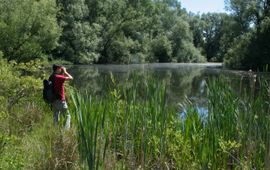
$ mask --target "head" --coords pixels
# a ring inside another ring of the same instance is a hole
[[[60,65],[54,64],[52,68],[53,68],[53,72],[59,74],[62,72],[62,66]]]

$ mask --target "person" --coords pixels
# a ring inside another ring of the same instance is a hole
[[[55,99],[53,103],[52,104],[53,116],[54,124],[56,125],[59,123],[60,119],[60,114],[63,114],[66,118],[65,128],[68,129],[70,128],[71,117],[69,112],[68,110],[68,106],[66,101],[65,94],[64,84],[66,80],[73,80],[73,78],[66,70],[66,68],[60,65],[58,65],[54,64],[52,68],[53,68],[53,73],[50,77],[49,80],[52,81],[53,85],[53,90],[55,97]]]

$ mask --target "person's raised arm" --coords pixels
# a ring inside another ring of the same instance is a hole
[[[65,67],[62,67],[63,72],[66,77],[67,80],[73,80],[73,77],[67,72]]]

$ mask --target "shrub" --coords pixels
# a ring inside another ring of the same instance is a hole
[[[153,62],[168,62],[172,61],[172,48],[171,43],[167,37],[163,35],[164,36],[159,36],[154,39],[151,44],[151,54],[152,54],[151,58]]]
[[[9,62],[5,59],[0,59],[0,93],[1,91],[0,102],[0,169],[72,169],[70,168],[78,169],[77,159],[78,160],[76,136],[73,129],[68,132],[64,132],[52,125],[52,114],[50,108],[45,103],[42,98],[42,65],[37,61],[32,61],[28,63],[23,63]]]

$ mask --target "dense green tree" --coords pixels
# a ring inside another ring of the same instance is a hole
[[[253,24],[256,28],[260,29],[260,27],[261,23],[266,16],[269,16],[270,12],[269,13],[270,7],[270,1],[268,0],[251,0],[247,1],[241,0],[226,0],[227,8],[227,9],[231,11],[233,15],[239,24],[241,24],[242,28],[243,31],[247,31]]]
[[[170,32],[171,32],[170,38],[172,43],[172,55],[174,59],[178,62],[203,62],[205,61],[203,56],[200,53],[199,49],[198,49],[194,46],[193,35],[189,27],[189,23],[183,19],[181,18],[179,18],[174,26],[172,27]]]
[[[242,34],[240,25],[234,20],[233,16],[229,15],[223,15],[222,20],[222,26],[220,27],[220,31],[219,31],[221,35],[220,34],[219,45],[219,49],[216,56],[217,60],[222,61],[224,61],[224,58],[227,53],[229,49],[233,47],[233,43],[235,39],[236,38]]]
[[[220,30],[222,20],[220,15],[218,14],[206,13],[208,14],[203,14],[201,18],[204,22],[205,23],[204,25],[203,34],[205,42],[204,45],[204,51],[206,56],[209,61],[215,57],[216,57],[217,53],[219,49]]]
[[[56,47],[58,38],[60,34],[60,29],[57,23],[56,18],[57,10],[56,5],[54,0],[42,0],[38,1],[34,0],[0,0],[0,49],[3,53],[5,58],[9,60],[26,61],[36,58],[45,58],[45,55],[50,54],[51,50],[52,50]]]
[[[241,34],[239,31],[240,29],[235,21],[233,17],[225,13],[208,13],[200,15],[196,15],[191,13],[189,15],[189,24],[193,34],[193,39],[194,47],[201,48],[203,56],[206,56],[208,61],[217,61],[222,62],[225,54],[226,54],[228,49],[231,47],[231,43],[233,39]]]
[[[270,54],[269,46],[267,42],[269,38],[269,21],[270,13],[269,15],[270,0],[262,0],[240,1],[236,1],[230,0],[232,1],[228,1],[230,9],[233,11],[233,15],[235,19],[238,23],[246,23],[248,29],[242,29],[242,35],[238,38],[236,38],[233,46],[226,55],[226,60],[225,64],[230,67],[234,68],[251,69],[262,69],[270,64],[269,54]],[[243,22],[239,22],[240,17]]]
[[[252,38],[252,34],[251,33],[247,33],[243,35],[238,37],[237,37],[233,43],[233,46],[228,51],[225,58],[225,65],[235,69],[246,69],[242,66],[246,65],[245,60],[249,52],[249,50],[248,50],[250,46]],[[247,66],[249,70],[249,68],[251,67]]]
[[[61,9],[58,20],[63,29],[63,33],[60,40],[60,47],[55,51],[55,56],[78,63],[119,63],[142,62],[161,61],[159,62],[180,61],[176,55],[187,47],[194,48],[188,52],[195,52],[197,56],[199,52],[193,45],[192,34],[187,23],[187,19],[182,16],[184,12],[181,10],[179,2],[175,0],[163,1],[139,0],[138,1],[122,0],[115,1],[107,0],[102,1],[96,0],[82,0],[78,1],[72,0],[64,1],[58,0],[58,4]],[[159,54],[155,48],[159,39],[165,42],[164,47],[173,51],[162,57],[163,53]],[[189,43],[188,47],[179,41]],[[153,58],[153,54],[158,55]],[[180,53],[185,55],[185,52]],[[178,32],[182,34],[175,34]]]
[[[261,68],[269,64],[269,47],[267,42],[269,34],[270,0],[226,0],[226,8],[231,13],[212,13],[196,15],[181,8],[181,3],[177,0],[78,0],[0,0],[0,49],[7,60],[27,61],[37,58],[63,59],[80,64],[103,63],[129,63],[152,62],[204,62],[206,57],[208,61],[223,61],[224,56],[226,65],[235,68]]]
[[[153,54],[152,53],[153,62],[171,62],[172,60],[172,50],[171,43],[166,36],[162,35],[164,36],[158,36],[152,41],[151,46],[152,47],[151,50]]]
[[[204,21],[203,34],[203,35],[205,42],[203,46],[205,55],[206,55],[208,61],[222,61],[222,56],[219,55],[220,49],[221,44],[220,41],[223,35],[227,33],[225,29],[223,32],[222,28],[225,26],[224,22],[226,14],[218,13],[206,13],[208,14],[203,14],[201,17],[202,21]]]
[[[188,20],[190,28],[192,32],[193,36],[193,42],[195,47],[198,48],[202,48],[204,45],[204,38],[203,34],[205,25],[206,24],[205,21],[203,21],[199,15],[196,15],[192,13],[189,13],[189,20]]]
[[[253,3],[257,0],[251,0],[247,1],[243,0],[225,0],[226,4],[226,6],[227,10],[231,12],[238,24],[240,24],[241,28],[241,29],[243,33],[248,31],[253,18],[252,17],[252,13],[254,10],[255,4],[257,3]]]
[[[56,57],[71,61],[75,63],[90,63],[98,59],[99,55],[96,51],[98,47],[100,40],[98,36],[101,29],[102,28],[98,25],[88,23],[89,15],[89,11],[88,7],[85,2],[85,0],[58,0],[57,2],[60,9],[59,13],[58,18],[59,25],[63,28],[63,32],[60,38],[59,47],[55,50],[54,54]]]
[[[136,31],[142,23],[140,19],[140,13],[135,11],[135,9],[131,6],[124,0],[120,0],[116,2],[107,1],[106,4],[105,15],[99,19],[99,24],[102,26],[101,37],[102,40],[99,46],[99,49],[101,57],[98,61],[100,63],[107,63],[116,62],[120,63],[123,62],[128,63],[130,57],[132,45],[134,44],[134,40],[136,40]],[[118,59],[119,56],[119,61]]]

